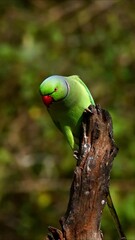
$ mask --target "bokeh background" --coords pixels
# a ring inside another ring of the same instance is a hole
[[[59,228],[59,218],[65,213],[69,195],[69,191],[75,163],[72,153],[64,138],[57,130],[53,124],[41,100],[39,92],[39,85],[43,79],[53,74],[68,75],[76,74],[80,76],[90,89],[95,101],[110,112],[113,120],[115,141],[120,150],[114,161],[111,177],[111,191],[117,211],[126,234],[129,240],[135,240],[135,111],[135,0],[76,0],[62,1],[40,0],[2,0],[0,4],[0,128],[0,240],[42,240],[47,233],[47,226],[51,225]],[[106,240],[119,239],[109,212],[106,207],[104,211],[101,226]]]

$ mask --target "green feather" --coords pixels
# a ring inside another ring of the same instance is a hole
[[[78,141],[80,133],[80,126],[81,124],[83,111],[90,105],[94,105],[95,104],[93,99],[88,89],[81,79],[77,76],[75,75],[67,77],[59,76],[55,75],[57,76],[52,76],[43,81],[43,82],[40,86],[40,91],[42,96],[47,95],[48,95],[52,97],[54,101],[49,105],[48,110],[49,114],[50,114],[52,119],[59,130],[63,133],[72,149],[75,149],[76,145],[78,145]]]

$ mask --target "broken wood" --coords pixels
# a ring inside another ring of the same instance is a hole
[[[102,109],[97,105],[95,106],[90,106],[83,114],[82,126],[80,140],[80,144],[79,148],[77,164],[75,169],[72,183],[70,192],[70,196],[68,206],[65,215],[61,218],[60,222],[62,231],[59,230],[53,227],[48,227],[51,234],[47,236],[46,240],[103,240],[103,235],[100,229],[100,225],[102,213],[106,203],[109,190],[110,170],[111,172],[112,164],[113,160],[117,153],[118,149],[114,143],[112,125],[112,121],[110,116],[108,112]]]

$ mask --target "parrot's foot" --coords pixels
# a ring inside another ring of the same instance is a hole
[[[78,160],[79,156],[79,154],[78,150],[74,150],[74,151],[73,155],[76,160]]]
[[[92,113],[92,110],[89,108],[87,108],[83,111],[86,112]]]

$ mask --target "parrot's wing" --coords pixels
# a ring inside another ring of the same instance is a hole
[[[69,126],[62,126],[59,121],[57,121],[53,119],[54,122],[58,129],[63,133],[69,144],[72,149],[74,149],[75,145],[74,137],[71,129]]]
[[[71,128],[68,126],[64,126],[62,129],[62,131],[66,138],[71,148],[74,149],[75,145],[74,138]]]
[[[94,100],[89,90],[85,84],[79,77],[80,76],[74,75],[72,76],[67,77],[67,78],[77,82],[78,83],[79,82],[85,89],[90,98],[90,101],[92,105],[96,105],[95,104]]]

